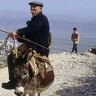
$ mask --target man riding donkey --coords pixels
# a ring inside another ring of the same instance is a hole
[[[12,32],[8,35],[14,39],[17,39],[19,42],[24,43],[19,47],[17,48],[20,53],[19,55],[23,55],[27,53],[29,49],[35,50],[33,51],[37,54],[39,54],[39,57],[44,59],[46,57],[48,60],[49,50],[49,42],[50,44],[49,40],[50,42],[49,37],[49,35],[50,31],[49,33],[50,28],[49,26],[49,22],[47,18],[42,12],[43,4],[41,2],[37,1],[34,1],[29,3],[30,7],[30,9],[32,16],[31,20],[26,22],[27,25],[28,26],[17,30],[16,32]],[[12,84],[14,83],[14,78],[12,70],[14,69],[13,52],[11,52],[8,57],[7,59],[8,63],[9,77],[9,81],[10,79],[9,83]],[[37,65],[33,65],[36,67],[37,67]],[[24,39],[21,38],[26,38]],[[33,41],[31,42],[28,41]],[[36,74],[35,72],[34,74]],[[26,39],[28,40],[25,40]],[[35,63],[35,60],[34,61]]]

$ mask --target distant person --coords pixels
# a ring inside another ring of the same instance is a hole
[[[73,32],[71,36],[71,39],[73,43],[72,51],[71,51],[73,54],[74,50],[76,54],[77,52],[77,46],[79,42],[79,38],[80,38],[78,31],[77,33],[77,28],[75,26],[73,29]]]

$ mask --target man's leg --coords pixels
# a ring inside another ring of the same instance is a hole
[[[71,52],[73,53],[75,48],[75,44],[73,43],[72,51]]]
[[[43,56],[44,56],[48,57],[50,49],[49,50],[39,47],[38,48],[37,52],[41,54]]]
[[[75,53],[77,53],[77,44],[74,45]]]
[[[14,76],[12,71],[14,68],[14,64],[12,60],[13,59],[12,54],[13,53],[10,53],[7,58],[8,67],[9,75],[9,82],[5,83],[2,83],[2,87],[6,89],[14,89],[15,87],[15,83]]]
[[[10,53],[7,58],[8,66],[9,78],[10,81],[14,81],[14,76],[13,72],[14,66],[12,53]]]

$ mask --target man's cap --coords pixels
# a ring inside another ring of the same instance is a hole
[[[74,26],[73,30],[77,30],[76,26],[75,28]]]
[[[39,1],[33,1],[29,3],[30,6],[35,5],[43,7],[43,3]]]

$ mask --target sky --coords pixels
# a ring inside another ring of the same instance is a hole
[[[84,18],[88,17],[91,18],[95,18],[96,20],[96,0],[40,0],[38,1],[42,1],[44,5],[44,8],[43,9],[45,13],[52,14],[59,14],[57,15],[62,14],[66,14],[74,16],[76,16]],[[10,11],[8,10],[15,11],[20,11],[27,12],[31,10],[29,10],[30,6],[28,6],[28,3],[33,0],[0,0],[0,10],[4,10],[8,11],[6,10]]]
[[[43,2],[44,6],[43,11],[44,13],[49,14],[54,14],[52,18],[52,20],[50,18],[51,23],[50,27],[51,31],[55,34],[56,32],[59,33],[56,35],[60,34],[61,37],[62,35],[62,39],[64,36],[68,37],[66,36],[70,36],[68,32],[69,32],[71,33],[73,26],[76,26],[80,32],[81,32],[80,34],[81,36],[81,33],[86,33],[83,35],[86,36],[91,36],[91,35],[87,35],[89,34],[89,33],[86,35],[87,31],[90,32],[91,32],[90,34],[92,34],[93,31],[94,32],[95,32],[94,34],[96,34],[96,29],[95,24],[96,26],[96,0],[38,0],[42,2]],[[30,6],[27,4],[33,0],[0,0],[0,11],[6,12],[4,14],[7,16],[8,15],[6,11],[8,11],[9,14],[9,12],[14,11],[13,13],[17,10],[16,15],[18,15],[17,12],[21,12],[20,11],[28,13],[30,12]],[[1,23],[2,26],[0,26],[2,29],[11,30],[15,29],[21,26],[23,26],[23,24],[21,23],[17,25],[17,22],[16,25],[15,26],[11,26],[13,28],[10,28],[10,23],[12,25],[14,25],[15,23],[13,19],[11,20],[8,18],[10,22],[9,27],[8,24],[8,22],[6,22],[6,17],[5,20],[2,20],[2,18],[0,18],[5,25],[4,25]],[[55,24],[53,21],[52,21],[57,15],[59,21],[57,22],[57,17],[56,20]],[[11,14],[15,19],[14,14],[12,14],[10,12],[10,16],[11,18]],[[75,20],[80,20],[79,24],[78,21],[76,24]],[[93,36],[96,38],[96,35],[94,35],[93,34],[92,37],[93,39]],[[27,16],[23,16],[24,21],[25,19],[25,17]],[[19,20],[17,17],[15,20]],[[75,22],[71,22],[72,19]],[[87,23],[85,22],[84,21],[84,20],[88,22]],[[3,16],[1,13],[0,15]],[[21,16],[20,20],[22,18]],[[69,18],[70,16],[71,18],[71,19]],[[83,23],[81,22],[82,20],[83,22]],[[91,23],[89,22],[90,20],[91,22]],[[26,23],[24,22],[23,22],[24,24]],[[6,27],[7,24],[8,27]],[[55,28],[53,27],[54,25],[55,27]],[[48,15],[50,16],[52,15]],[[68,33],[68,35],[66,34]],[[53,36],[55,37],[55,35]],[[49,20],[49,17],[48,18]],[[58,23],[59,22],[59,25]],[[59,29],[59,32],[58,31]]]

